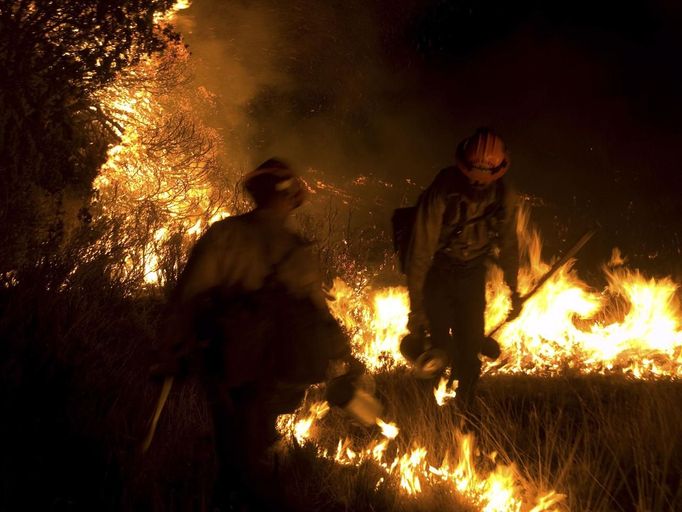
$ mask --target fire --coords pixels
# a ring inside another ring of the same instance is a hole
[[[216,132],[205,127],[192,116],[186,93],[172,89],[182,81],[183,70],[189,59],[189,51],[181,43],[170,43],[164,55],[144,58],[131,69],[124,71],[114,83],[97,94],[101,110],[113,119],[112,129],[119,138],[118,143],[108,149],[108,157],[93,185],[97,196],[92,206],[98,216],[117,219],[132,242],[126,259],[122,264],[128,272],[140,268],[146,283],[159,283],[163,247],[178,233],[186,246],[213,222],[228,215],[221,192],[215,188],[218,137]],[[189,7],[189,1],[179,1],[168,11],[155,17],[158,27],[171,22],[178,11]],[[152,233],[146,239],[144,233]]]
[[[177,13],[182,10],[188,9],[191,5],[191,0],[177,0],[174,4],[168,11],[164,12],[157,12],[154,17],[155,23],[167,23],[173,21]]]
[[[682,377],[682,316],[676,294],[679,286],[669,278],[653,279],[626,268],[618,250],[604,269],[609,286],[600,291],[590,287],[578,277],[569,261],[525,304],[521,315],[498,331],[498,339],[503,349],[502,364],[487,364],[487,373],[521,373],[553,375],[570,368],[585,373],[621,373],[635,378]],[[417,442],[407,450],[399,441],[397,425],[377,420],[385,439],[372,441],[363,448],[355,446],[350,438],[339,439],[335,451],[326,450],[315,436],[307,435],[303,441],[315,445],[319,455],[344,465],[358,465],[369,460],[385,472],[377,483],[377,487],[393,481],[407,495],[418,496],[428,487],[445,484],[485,511],[512,510],[554,510],[564,496],[554,491],[533,497],[525,494],[523,482],[514,465],[497,464],[489,471],[482,470],[473,435],[456,432],[456,454],[433,466],[428,450]],[[406,364],[399,351],[400,339],[405,333],[410,300],[405,288],[372,288],[365,283],[352,287],[337,279],[330,294],[336,299],[329,303],[331,310],[349,332],[355,355],[365,362],[370,373],[389,371]],[[538,232],[529,228],[527,212],[521,210],[519,219],[521,247],[529,263],[519,271],[520,292],[526,293],[552,266],[541,258],[542,243]],[[507,316],[510,308],[510,292],[503,280],[501,269],[493,267],[490,271],[487,286],[486,330],[490,330]],[[449,388],[446,374],[434,389],[435,401],[441,406],[456,396],[456,382]],[[294,436],[301,442],[302,437],[294,430],[283,428],[279,431]],[[310,425],[306,423],[305,431],[310,433]]]
[[[434,395],[436,402],[439,406],[442,406],[452,399],[456,397],[456,391],[458,382],[454,381],[452,385],[448,386],[449,376],[446,374],[440,378],[439,383],[434,390]]]
[[[428,449],[417,445],[405,450],[396,441],[399,431],[396,425],[380,420],[376,421],[386,439],[370,441],[365,448],[355,447],[351,438],[339,439],[334,450],[323,449],[310,433],[312,424],[318,417],[319,403],[313,403],[304,419],[295,422],[295,415],[280,416],[278,427],[281,434],[295,439],[299,444],[312,443],[316,447],[318,456],[332,460],[340,465],[356,466],[370,461],[385,474],[377,482],[375,489],[389,481],[396,482],[400,490],[409,496],[416,496],[424,492],[427,486],[445,485],[468,499],[483,511],[511,511],[532,510],[537,512],[555,510],[554,505],[563,500],[564,496],[553,491],[531,499],[524,490],[523,481],[513,465],[498,464],[490,471],[480,470],[482,457],[476,455],[475,441],[472,435],[455,431],[457,450],[453,457],[446,457],[440,465],[431,465]]]
[[[277,419],[277,430],[281,432],[291,432],[293,436],[300,445],[308,440],[311,434],[311,428],[316,420],[323,418],[329,411],[329,404],[325,401],[314,402],[310,405],[308,413],[305,418],[296,420],[298,414],[292,414],[280,415]]]
[[[335,279],[331,293],[336,299],[329,302],[330,310],[351,334],[351,342],[356,356],[360,358],[371,371],[385,370],[405,365],[406,363],[399,350],[400,339],[407,333],[407,320],[409,312],[409,302],[404,288],[391,288],[376,290],[369,288],[353,289],[340,279]]]
[[[566,368],[573,368],[585,373],[619,372],[638,378],[682,376],[682,314],[676,295],[678,286],[669,278],[657,279],[644,277],[640,272],[623,267],[624,262],[618,250],[614,250],[612,262],[604,268],[608,284],[604,291],[595,291],[578,278],[568,265],[545,284],[538,294],[527,303],[520,317],[503,328],[498,338],[509,361],[502,371],[512,372],[555,374]],[[539,233],[527,229],[527,211],[520,212],[520,242],[526,247],[531,265],[520,273],[520,286],[526,291],[549,266],[541,260],[541,246]],[[489,326],[500,317],[500,301],[491,300],[497,311],[488,309],[486,323]],[[500,274],[488,285],[488,297],[495,296],[503,287]]]
[[[678,285],[669,278],[659,279],[647,278],[637,271],[625,268],[619,252],[615,250],[612,262],[604,268],[609,286],[600,291],[592,289],[575,274],[569,262],[554,276],[525,304],[521,316],[501,329],[497,336],[503,350],[502,364],[488,364],[487,372],[553,375],[570,368],[585,373],[619,372],[636,378],[665,377],[682,377],[682,313],[677,296]],[[365,362],[370,371],[388,370],[407,364],[399,351],[400,338],[406,333],[409,300],[406,288],[373,289],[368,287],[354,289],[337,279],[331,293],[337,299],[330,303],[331,310],[350,333],[355,354]],[[527,211],[520,211],[519,236],[522,250],[528,255],[529,264],[520,270],[519,286],[523,295],[551,266],[541,258],[542,244],[538,232],[528,228]],[[507,316],[510,309],[510,292],[503,280],[501,269],[494,267],[490,269],[487,285],[486,329],[490,330]],[[438,400],[446,400],[447,392],[442,381],[435,391]]]
[[[498,338],[503,350],[503,365],[488,365],[487,372],[555,374],[569,367],[585,373],[621,372],[636,378],[682,377],[682,318],[676,297],[677,285],[670,279],[650,279],[624,267],[623,259],[614,255],[613,264],[605,269],[609,285],[605,290],[596,291],[579,279],[569,263],[542,287],[538,294],[527,302],[520,317],[500,330]],[[152,79],[169,63],[156,56],[145,59],[99,94],[102,111],[112,115],[119,142],[108,150],[108,158],[94,184],[100,215],[122,218],[127,228],[151,234],[138,251],[132,249],[124,264],[126,268],[142,267],[145,282],[159,283],[163,247],[176,233],[189,240],[201,234],[210,224],[230,214],[214,185],[215,135],[203,127],[192,133],[198,137],[172,149],[158,145],[159,137],[181,133],[186,120],[176,114],[188,109],[181,99],[164,97],[155,87]],[[442,484],[464,496],[484,511],[518,510],[551,511],[565,497],[553,491],[540,496],[529,496],[514,465],[482,464],[472,434],[454,432],[456,451],[438,463],[418,439],[408,448],[400,438],[400,427],[394,423],[376,420],[383,438],[371,440],[366,446],[355,446],[350,438],[338,439],[335,449],[323,448],[315,427],[330,412],[327,402],[315,402],[304,412],[278,417],[278,430],[299,444],[313,443],[319,456],[343,465],[356,466],[369,461],[384,472],[375,487],[395,483],[406,495],[417,496],[427,488]],[[329,308],[350,333],[354,353],[372,373],[392,370],[407,365],[399,350],[400,339],[407,333],[409,301],[405,287],[373,288],[363,281],[350,285],[337,278],[330,293],[335,297]],[[551,266],[541,258],[542,245],[539,233],[529,228],[527,212],[520,212],[519,236],[529,263],[519,274],[520,289],[527,292]],[[491,268],[487,285],[486,325],[488,329],[505,319],[510,307],[509,291],[498,268]],[[449,387],[445,376],[433,391],[437,404],[443,405],[456,396],[456,385]],[[170,11],[155,18],[158,24],[168,23],[177,12],[190,6],[188,1],[178,1]],[[189,55],[179,44],[169,57],[183,63]],[[317,180],[317,189],[341,195],[342,191]],[[152,205],[154,212],[141,225],[139,212]]]
[[[381,429],[384,436],[389,439],[394,439],[398,436],[399,432],[398,428],[395,424],[391,423],[387,423],[380,419],[377,419],[376,422]]]

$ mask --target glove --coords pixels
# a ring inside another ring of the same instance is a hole
[[[410,311],[407,327],[410,333],[415,334],[422,334],[428,330],[428,319],[423,311],[420,310]]]
[[[507,322],[515,319],[519,316],[521,312],[523,307],[524,301],[519,294],[518,291],[514,291],[511,296],[511,310],[508,317]]]

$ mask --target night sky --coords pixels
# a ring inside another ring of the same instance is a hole
[[[548,255],[556,253],[595,220],[602,224],[601,233],[582,256],[588,271],[609,259],[611,247],[620,246],[633,265],[661,273],[679,273],[681,238],[682,142],[682,69],[680,65],[682,7],[673,2],[503,1],[437,1],[393,0],[322,2],[313,0],[232,2],[196,0],[178,24],[195,56],[197,82],[216,94],[216,105],[207,120],[225,136],[225,161],[248,167],[274,154],[290,160],[301,169],[318,168],[329,180],[343,184],[345,178],[368,174],[399,185],[384,197],[385,222],[404,193],[410,202],[440,168],[452,164],[456,143],[480,125],[492,126],[505,138],[511,151],[512,167],[508,175],[517,190],[533,197],[533,218],[546,237]],[[408,177],[418,185],[411,191],[400,186]]]

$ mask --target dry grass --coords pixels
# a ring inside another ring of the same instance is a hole
[[[19,296],[5,304],[2,386],[2,509],[51,509],[66,504],[76,510],[167,510],[173,507],[200,511],[207,506],[214,469],[210,421],[200,386],[190,378],[174,388],[150,453],[143,457],[136,451],[160,386],[146,376],[158,310],[156,302],[111,297],[84,297],[83,292]],[[529,482],[529,490],[553,488],[568,495],[566,506],[571,510],[682,510],[682,384],[674,382],[632,382],[619,377],[574,377],[547,379],[535,377],[488,377],[482,381],[473,427],[482,453],[498,452],[500,461],[514,463]],[[296,510],[466,510],[472,508],[444,488],[428,489],[416,498],[407,497],[393,481],[374,489],[382,473],[370,462],[356,469],[317,458],[309,446],[293,448],[282,461],[279,476]],[[460,422],[452,406],[437,407],[430,386],[402,372],[376,376],[377,393],[386,405],[385,417],[402,428],[396,446],[407,450],[415,441],[429,449],[435,463],[455,447],[455,431]],[[321,420],[321,438],[333,450],[339,437],[351,436],[359,447],[379,433],[351,425],[339,410]]]
[[[540,490],[554,489],[568,495],[560,509],[600,511],[626,510],[649,511],[682,510],[682,382],[631,382],[620,377],[577,376],[549,379],[534,377],[490,377],[482,382],[475,413],[468,428],[476,435],[482,453],[498,452],[498,461],[515,464],[526,483],[529,496]],[[314,454],[309,446],[293,448],[283,475],[300,510],[320,510],[307,504],[326,502],[325,510],[333,504],[344,510],[467,510],[466,502],[454,496],[445,488],[430,489],[415,498],[408,497],[393,483],[374,490],[371,486],[382,474],[370,464],[356,468],[338,466],[326,461],[311,462]],[[415,442],[427,447],[436,466],[445,453],[456,448],[456,431],[461,422],[453,406],[438,407],[433,400],[430,387],[402,372],[377,376],[378,391],[387,407],[385,416],[402,427],[397,446],[408,448]],[[317,434],[319,443],[327,447],[335,444],[338,437],[351,436],[360,447],[372,433],[352,427],[341,414],[335,413],[322,420]]]
[[[210,422],[205,398],[196,380],[189,379],[174,387],[150,452],[142,458],[137,450],[161,384],[147,378],[162,301],[152,298],[131,298],[129,291],[111,284],[96,260],[70,277],[70,286],[58,290],[38,274],[34,280],[25,277],[20,287],[0,291],[0,407],[4,418],[0,423],[0,510],[207,510],[215,470]],[[573,511],[631,510],[644,511],[682,510],[682,382],[632,382],[621,377],[569,376],[551,379],[535,377],[487,377],[482,382],[472,429],[483,453],[498,452],[500,461],[514,463],[528,482],[528,492],[553,488],[568,495],[565,505]],[[471,507],[442,487],[428,489],[415,499],[406,496],[393,481],[374,489],[382,473],[371,464],[351,468],[316,458],[310,446],[293,448],[282,461],[279,475],[290,500],[297,510],[400,510],[405,511],[466,510]],[[407,450],[415,441],[429,449],[436,465],[455,445],[455,431],[460,422],[452,406],[438,408],[433,399],[431,385],[417,381],[404,371],[376,376],[377,392],[386,406],[385,419],[397,422],[402,432],[394,445]],[[321,439],[333,450],[339,437],[351,436],[360,447],[378,433],[350,425],[338,410],[321,421]]]

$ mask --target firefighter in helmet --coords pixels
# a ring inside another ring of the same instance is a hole
[[[515,226],[516,200],[502,179],[510,164],[504,141],[490,129],[482,128],[458,144],[454,166],[443,169],[419,198],[415,222],[407,252],[406,271],[411,307],[408,328],[412,334],[430,333],[432,343],[446,351],[451,362],[451,379],[458,379],[458,399],[465,408],[470,404],[481,370],[480,353],[495,359],[501,354],[497,341],[484,336],[485,282],[487,264],[492,258],[502,267],[506,281],[512,291],[513,315],[520,309],[520,298],[516,290],[519,259]]]
[[[268,448],[277,440],[275,425],[277,415],[295,411],[310,383],[325,381],[329,366],[336,366],[351,355],[348,340],[328,310],[317,264],[309,243],[286,226],[290,214],[303,203],[306,193],[305,185],[286,163],[271,158],[246,176],[243,184],[257,206],[252,211],[214,223],[194,246],[171,301],[165,354],[156,374],[176,375],[194,367],[202,376],[212,414],[219,472],[216,488],[216,505],[221,506],[234,502],[235,491],[247,495],[240,499],[255,510],[274,508],[265,496],[273,485]]]

